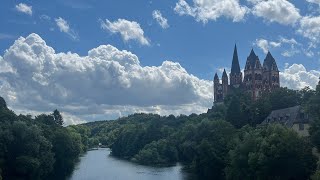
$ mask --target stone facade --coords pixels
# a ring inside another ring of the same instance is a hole
[[[214,100],[216,103],[223,102],[224,99],[228,94],[233,92],[233,89],[237,89],[248,92],[251,94],[253,100],[255,100],[264,92],[271,92],[275,89],[280,87],[279,75],[279,71],[275,60],[269,51],[264,60],[263,66],[261,64],[259,58],[252,49],[247,59],[244,70],[244,78],[240,68],[239,61],[238,57],[237,48],[235,44],[233,56],[231,71],[229,77],[224,69],[221,82],[216,72],[214,79]]]

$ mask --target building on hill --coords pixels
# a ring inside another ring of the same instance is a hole
[[[289,108],[281,109],[272,111],[268,117],[262,122],[262,125],[264,125],[272,123],[278,123],[293,129],[294,130],[300,135],[303,136],[307,136],[309,135],[308,130],[310,126],[311,119],[307,113],[300,107],[302,106],[295,106]]]
[[[214,99],[215,103],[219,103],[223,101],[226,96],[234,91],[234,89],[238,89],[242,91],[248,92],[252,95],[252,99],[255,100],[264,92],[271,92],[275,89],[280,88],[279,73],[276,61],[273,57],[269,51],[264,60],[263,65],[261,65],[259,58],[252,49],[247,59],[244,70],[244,74],[241,73],[240,67],[237,49],[237,47],[235,44],[233,55],[231,70],[229,77],[224,69],[221,81],[220,80],[217,73],[215,73],[213,84],[214,84]]]

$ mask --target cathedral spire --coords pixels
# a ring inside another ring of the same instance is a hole
[[[263,66],[266,71],[272,71],[270,70],[278,71],[278,68],[276,62],[274,58],[271,54],[269,50],[264,61]]]
[[[225,69],[224,69],[222,77],[227,77],[227,74]]]
[[[238,58],[237,49],[236,43],[234,49],[233,57],[232,61],[231,74],[236,74],[240,73],[240,67]]]
[[[218,73],[215,73],[214,80],[219,80],[219,78],[217,74]]]

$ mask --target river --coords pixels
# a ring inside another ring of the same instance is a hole
[[[110,156],[110,149],[102,148],[97,150],[89,151],[83,156],[81,158],[79,163],[76,167],[69,180],[183,180],[187,179],[187,175],[182,171],[181,165],[177,165],[172,167],[153,167],[140,165],[123,160],[118,159],[114,157]]]

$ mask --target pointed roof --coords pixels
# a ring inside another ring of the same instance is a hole
[[[234,49],[233,57],[232,61],[231,74],[236,74],[240,73],[240,67],[238,58],[237,49],[236,43]]]
[[[227,74],[225,69],[224,69],[222,77],[227,77]]]
[[[215,73],[214,80],[219,80],[219,78],[217,74],[218,73]]]
[[[274,70],[278,71],[278,68],[275,60],[271,54],[269,50],[268,52],[265,59],[263,64],[263,68],[267,70]]]
[[[250,54],[247,59],[247,64],[249,62],[251,67],[255,67],[256,60],[259,60],[258,56],[256,55],[252,47]]]

